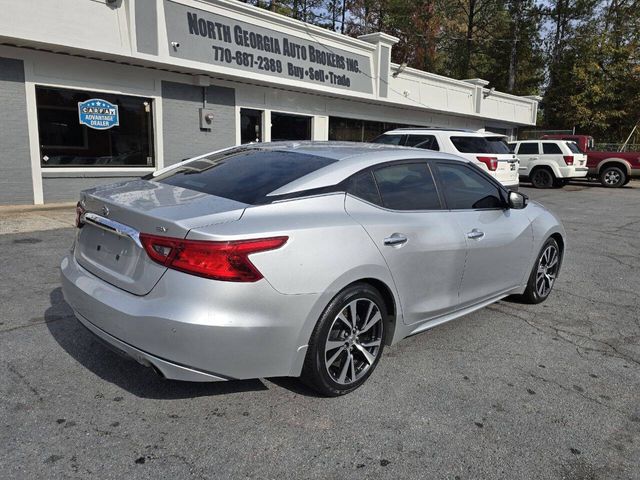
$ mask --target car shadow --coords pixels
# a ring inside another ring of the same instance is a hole
[[[166,380],[154,373],[152,369],[117,354],[107,347],[75,319],[73,311],[64,300],[61,288],[59,287],[50,292],[50,306],[45,312],[44,316],[47,327],[54,340],[75,360],[103,380],[113,384],[141,398],[162,399],[166,400],[220,395],[254,391],[263,391],[268,389],[263,382],[257,379],[207,383]],[[280,385],[278,381],[272,380],[275,384]]]

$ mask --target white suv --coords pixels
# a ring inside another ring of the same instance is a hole
[[[587,157],[574,142],[559,140],[528,140],[509,143],[509,145],[520,161],[520,176],[528,178],[534,187],[541,188],[562,187],[572,178],[583,178],[587,176],[588,170],[586,163]]]
[[[506,143],[506,137],[494,133],[463,130],[415,127],[417,128],[404,128],[388,131],[372,140],[373,143],[389,144],[417,148],[422,148],[454,154],[473,161],[480,167],[509,189],[517,191],[519,186],[518,161],[515,155],[511,153]]]

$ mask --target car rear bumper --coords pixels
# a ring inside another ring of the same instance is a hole
[[[225,381],[230,379],[218,375],[193,369],[185,366],[179,365],[142,351],[126,343],[119,340],[93,324],[84,317],[76,312],[76,317],[81,324],[110,349],[123,356],[136,361],[144,366],[151,367],[162,376],[167,379],[198,382],[204,382]]]
[[[82,268],[72,255],[68,255],[61,263],[61,281],[65,300],[73,309],[79,321],[93,333],[121,352],[145,365],[152,366],[168,378],[191,381],[213,381],[289,375],[298,374],[306,349],[306,343],[300,344],[301,331],[317,300],[317,295],[284,295],[279,293],[264,279],[254,283],[219,282],[168,270],[149,294],[142,296],[134,295],[109,284]]]
[[[589,169],[585,166],[586,167],[570,166],[565,167],[560,167],[560,171],[563,178],[579,178],[586,177],[588,173]]]

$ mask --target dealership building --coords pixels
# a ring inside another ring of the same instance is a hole
[[[512,135],[517,127],[535,125],[539,97],[518,97],[496,91],[482,79],[456,80],[391,63],[391,52],[398,39],[380,32],[352,38],[231,0],[0,0],[0,204],[37,204],[75,200],[80,190],[94,185],[138,177],[191,156],[242,143],[284,140],[339,140],[364,141],[397,126],[428,126],[490,130]]]

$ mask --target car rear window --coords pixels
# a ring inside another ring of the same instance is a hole
[[[396,145],[403,145],[402,139],[403,140],[404,135],[398,134],[383,134],[371,140],[371,143],[385,144]]]
[[[493,150],[493,153],[500,154],[507,154],[512,153],[512,151],[507,143],[503,137],[486,137],[486,139]]]
[[[452,136],[450,139],[456,149],[462,153],[495,153],[489,143],[484,137],[462,136]]]
[[[572,153],[576,153],[581,154],[583,153],[576,143],[571,141],[567,141],[569,142],[565,142],[567,146],[570,150]]]
[[[304,176],[335,162],[336,160],[319,156],[289,151],[260,150],[252,148],[247,150],[234,150],[192,161],[151,179],[152,180],[233,200],[248,204],[262,204],[268,194]]]
[[[542,143],[543,149],[543,153],[546,154],[562,154],[562,151],[559,145],[555,143],[544,142]]]

